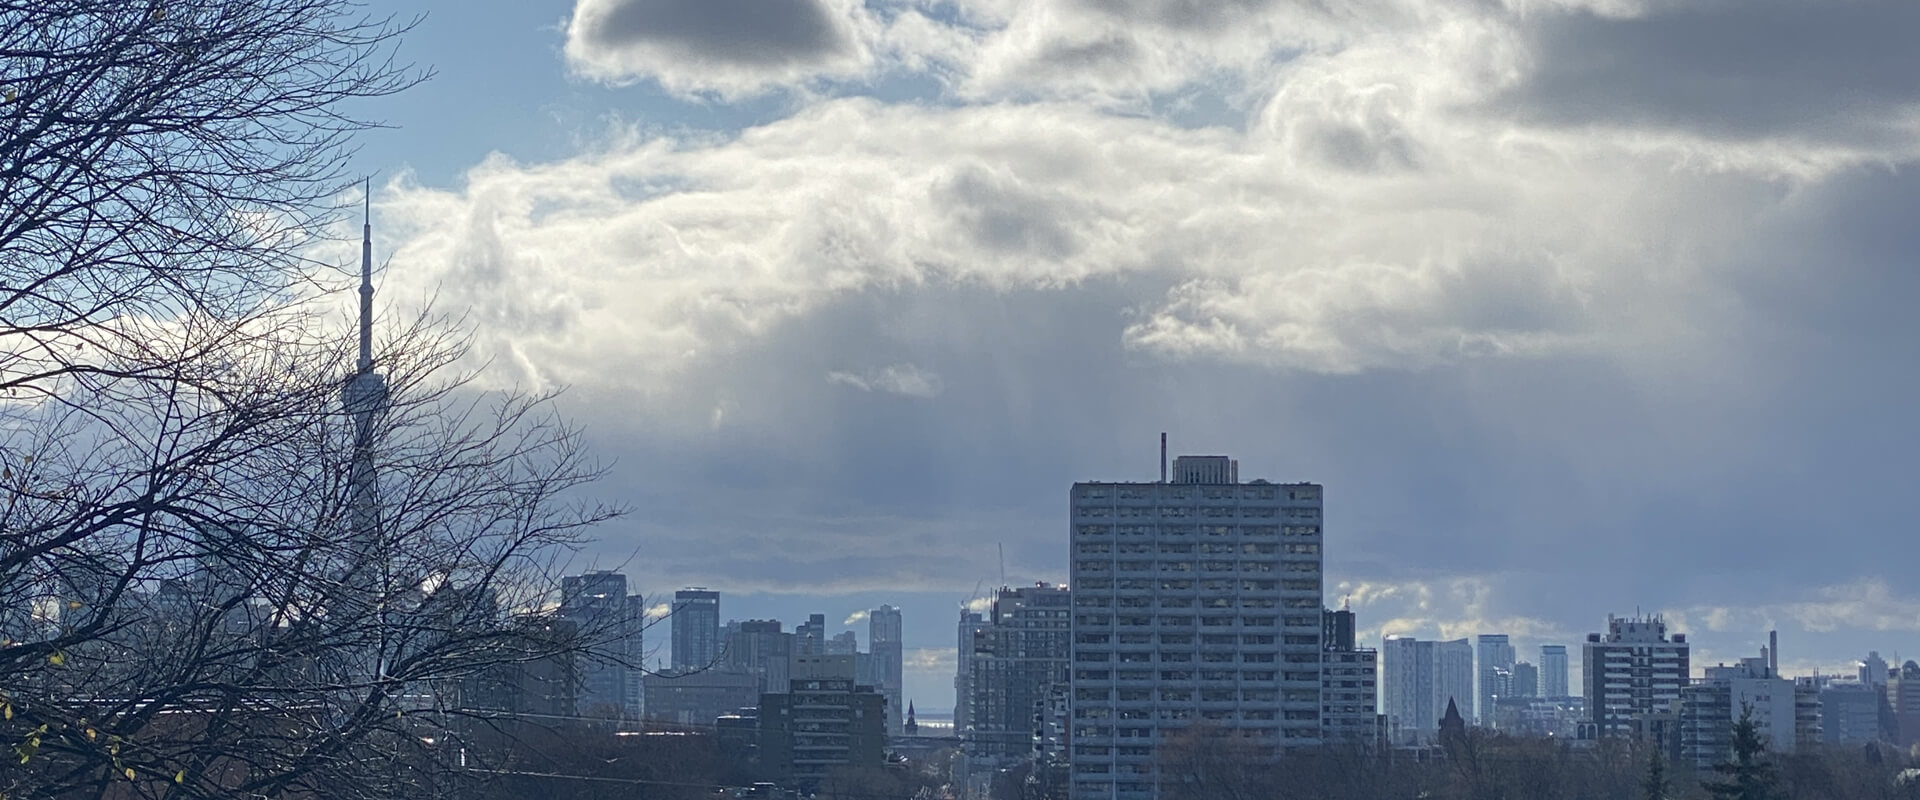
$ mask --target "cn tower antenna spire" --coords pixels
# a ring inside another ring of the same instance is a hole
[[[360,328],[358,372],[363,373],[370,372],[373,366],[372,351],[372,317],[373,311],[372,256],[370,205],[370,177],[366,179],[363,197],[363,236],[361,282],[359,289],[360,299]]]

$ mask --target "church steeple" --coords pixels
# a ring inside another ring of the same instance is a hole
[[[906,718],[903,727],[904,733],[909,736],[917,735],[917,723],[915,717],[915,711],[913,702],[909,700],[909,706],[906,713]]]

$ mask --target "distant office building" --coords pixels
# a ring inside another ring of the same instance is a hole
[[[1704,680],[1680,690],[1679,717],[1679,745],[1681,761],[1697,770],[1707,770],[1732,758],[1731,733],[1734,722],[1749,712],[1759,734],[1772,752],[1791,753],[1804,744],[1811,747],[1818,739],[1818,699],[1813,684],[1797,685],[1795,681],[1779,677],[1777,670],[1777,654],[1764,647],[1761,657],[1743,659],[1735,665],[1720,665],[1706,668]]]
[[[809,792],[817,790],[821,779],[833,772],[848,768],[879,767],[885,763],[885,699],[870,687],[856,685],[853,655],[798,655],[793,660],[788,692],[761,695],[759,714],[761,763],[775,771],[783,785]]]
[[[1519,661],[1514,664],[1511,671],[1511,697],[1517,699],[1532,699],[1540,696],[1539,687],[1539,670],[1534,664],[1524,661]]]
[[[1690,651],[1685,634],[1674,634],[1669,639],[1664,621],[1659,615],[1625,618],[1609,615],[1607,634],[1589,634],[1583,649],[1583,684],[1587,709],[1598,736],[1632,736],[1636,717],[1668,711],[1690,680]]]
[[[1350,650],[1356,647],[1356,614],[1347,608],[1338,611],[1323,609],[1323,620],[1322,647],[1329,650],[1338,649]]]
[[[1070,651],[1070,594],[1066,588],[1044,584],[998,590],[983,623],[975,631],[969,653],[971,683],[967,706],[971,730],[962,734],[966,750],[976,766],[1005,765],[1017,759],[1031,758],[1035,747],[1036,717],[1044,719],[1046,706],[1055,695],[1066,692]]]
[[[1586,722],[1584,699],[1579,697],[1515,697],[1496,700],[1494,727],[1505,734],[1517,736],[1554,737],[1571,740],[1578,738],[1580,729]]]
[[[1348,610],[1322,612],[1325,620],[1321,669],[1321,704],[1322,741],[1329,743],[1356,743],[1368,747],[1378,746],[1382,731],[1381,722],[1377,710],[1378,654],[1373,648],[1358,648],[1355,639],[1355,614]]]
[[[621,718],[635,708],[638,700],[632,697],[631,670],[625,659],[628,648],[622,637],[638,634],[640,624],[630,617],[634,604],[629,599],[625,575],[610,571],[590,571],[580,575],[563,577],[560,616],[573,624],[583,639],[596,645],[594,654],[581,655],[575,665],[579,672],[579,687],[576,699],[577,713],[583,716]]]
[[[1385,639],[1380,655],[1383,704],[1390,738],[1397,744],[1421,744],[1433,742],[1439,730],[1439,724],[1449,703],[1457,705],[1473,697],[1475,689],[1474,651],[1469,640],[1425,641],[1403,636],[1390,636]]]
[[[756,680],[756,691],[762,693],[782,691],[788,684],[790,662],[794,655],[794,634],[783,632],[781,622],[774,620],[748,620],[736,624],[729,635],[722,662],[728,671],[752,675]]]
[[[506,658],[458,681],[459,696],[454,705],[462,710],[501,712],[535,717],[570,717],[576,715],[577,673],[574,654],[568,646],[578,635],[575,623],[564,619],[550,619],[529,616],[510,621],[495,646],[503,653],[522,652],[526,658]]]
[[[1561,698],[1570,696],[1569,669],[1567,650],[1564,645],[1542,645],[1540,667],[1540,696],[1544,698]]]
[[[971,662],[975,635],[985,624],[982,614],[961,608],[957,630],[957,648],[956,671],[954,682],[955,702],[953,713],[955,734],[964,738],[972,723],[969,711],[971,692]]]
[[[1237,466],[1229,457],[1184,457],[1174,460],[1172,483],[1079,483],[1070,493],[1073,613],[1072,798],[1145,798],[1156,793],[1156,745],[1174,730],[1205,722],[1233,729],[1270,750],[1318,744],[1320,729],[1322,487],[1316,484],[1237,483]]]
[[[897,735],[903,732],[904,687],[902,619],[901,611],[893,606],[884,604],[869,612],[869,648],[878,672],[876,689],[887,698],[888,732]]]
[[[1494,699],[1499,696],[1512,693],[1510,689],[1500,684],[1510,683],[1511,669],[1517,656],[1507,634],[1481,634],[1476,639],[1478,696],[1473,709],[1474,717],[1477,724],[1490,727],[1493,723]]]
[[[857,634],[853,631],[845,631],[827,638],[825,655],[853,655],[859,653]]]
[[[811,614],[806,622],[795,627],[795,655],[824,655],[828,653],[825,629],[825,618],[823,614]]]
[[[1889,665],[1880,655],[1877,651],[1870,651],[1869,655],[1857,664],[1857,674],[1859,682],[1869,687],[1880,688],[1886,686],[1890,676]]]
[[[706,669],[715,664],[719,656],[718,632],[720,627],[719,592],[696,587],[675,592],[670,621],[672,628],[671,663],[673,669],[684,671]]]
[[[682,673],[647,674],[644,678],[647,720],[703,727],[715,725],[717,719],[757,705],[760,697],[758,678],[751,674],[730,672],[717,669],[708,669]]]
[[[1836,680],[1818,688],[1820,723],[1820,741],[1829,744],[1853,744],[1877,741],[1881,738],[1880,713],[1881,690],[1857,680]]]
[[[1900,748],[1910,748],[1920,743],[1920,664],[1908,659],[1897,672],[1891,673],[1884,689],[1884,696],[1889,714],[1884,735]]]
[[[621,623],[622,628],[618,650],[621,654],[620,671],[624,673],[625,689],[623,701],[623,718],[635,720],[644,718],[644,679],[647,655],[645,649],[644,632],[648,622],[647,598],[639,594],[631,594],[626,597]]]

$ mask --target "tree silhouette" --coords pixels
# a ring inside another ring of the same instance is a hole
[[[1724,800],[1775,800],[1783,797],[1779,777],[1774,765],[1766,755],[1766,741],[1762,738],[1752,717],[1751,705],[1743,705],[1740,717],[1733,723],[1731,731],[1731,756],[1728,761],[1715,765],[1714,770],[1719,779],[1704,782],[1703,786],[1710,796]]]
[[[1647,769],[1642,786],[1646,800],[1665,800],[1670,790],[1671,781],[1668,775],[1666,760],[1658,747],[1653,747],[1650,753]]]

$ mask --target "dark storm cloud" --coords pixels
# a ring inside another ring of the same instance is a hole
[[[1252,15],[1283,5],[1295,5],[1322,11],[1325,5],[1317,2],[1290,3],[1285,0],[1082,0],[1083,5],[1115,17],[1135,22],[1148,22],[1171,28],[1193,30],[1215,30]]]
[[[613,51],[638,47],[653,47],[684,53],[706,61],[729,63],[744,66],[770,66],[811,63],[843,54],[853,45],[834,12],[817,0],[580,0],[576,37],[590,48]]]
[[[1533,71],[1503,101],[1521,116],[1553,124],[1615,124],[1672,127],[1732,138],[1790,136],[1840,142],[1875,143],[1890,135],[1886,126],[1920,99],[1920,5],[1906,0],[1803,2],[1760,0],[1756,2],[1704,2],[1679,4],[1635,18],[1606,18],[1582,11],[1535,16],[1527,33]]]

